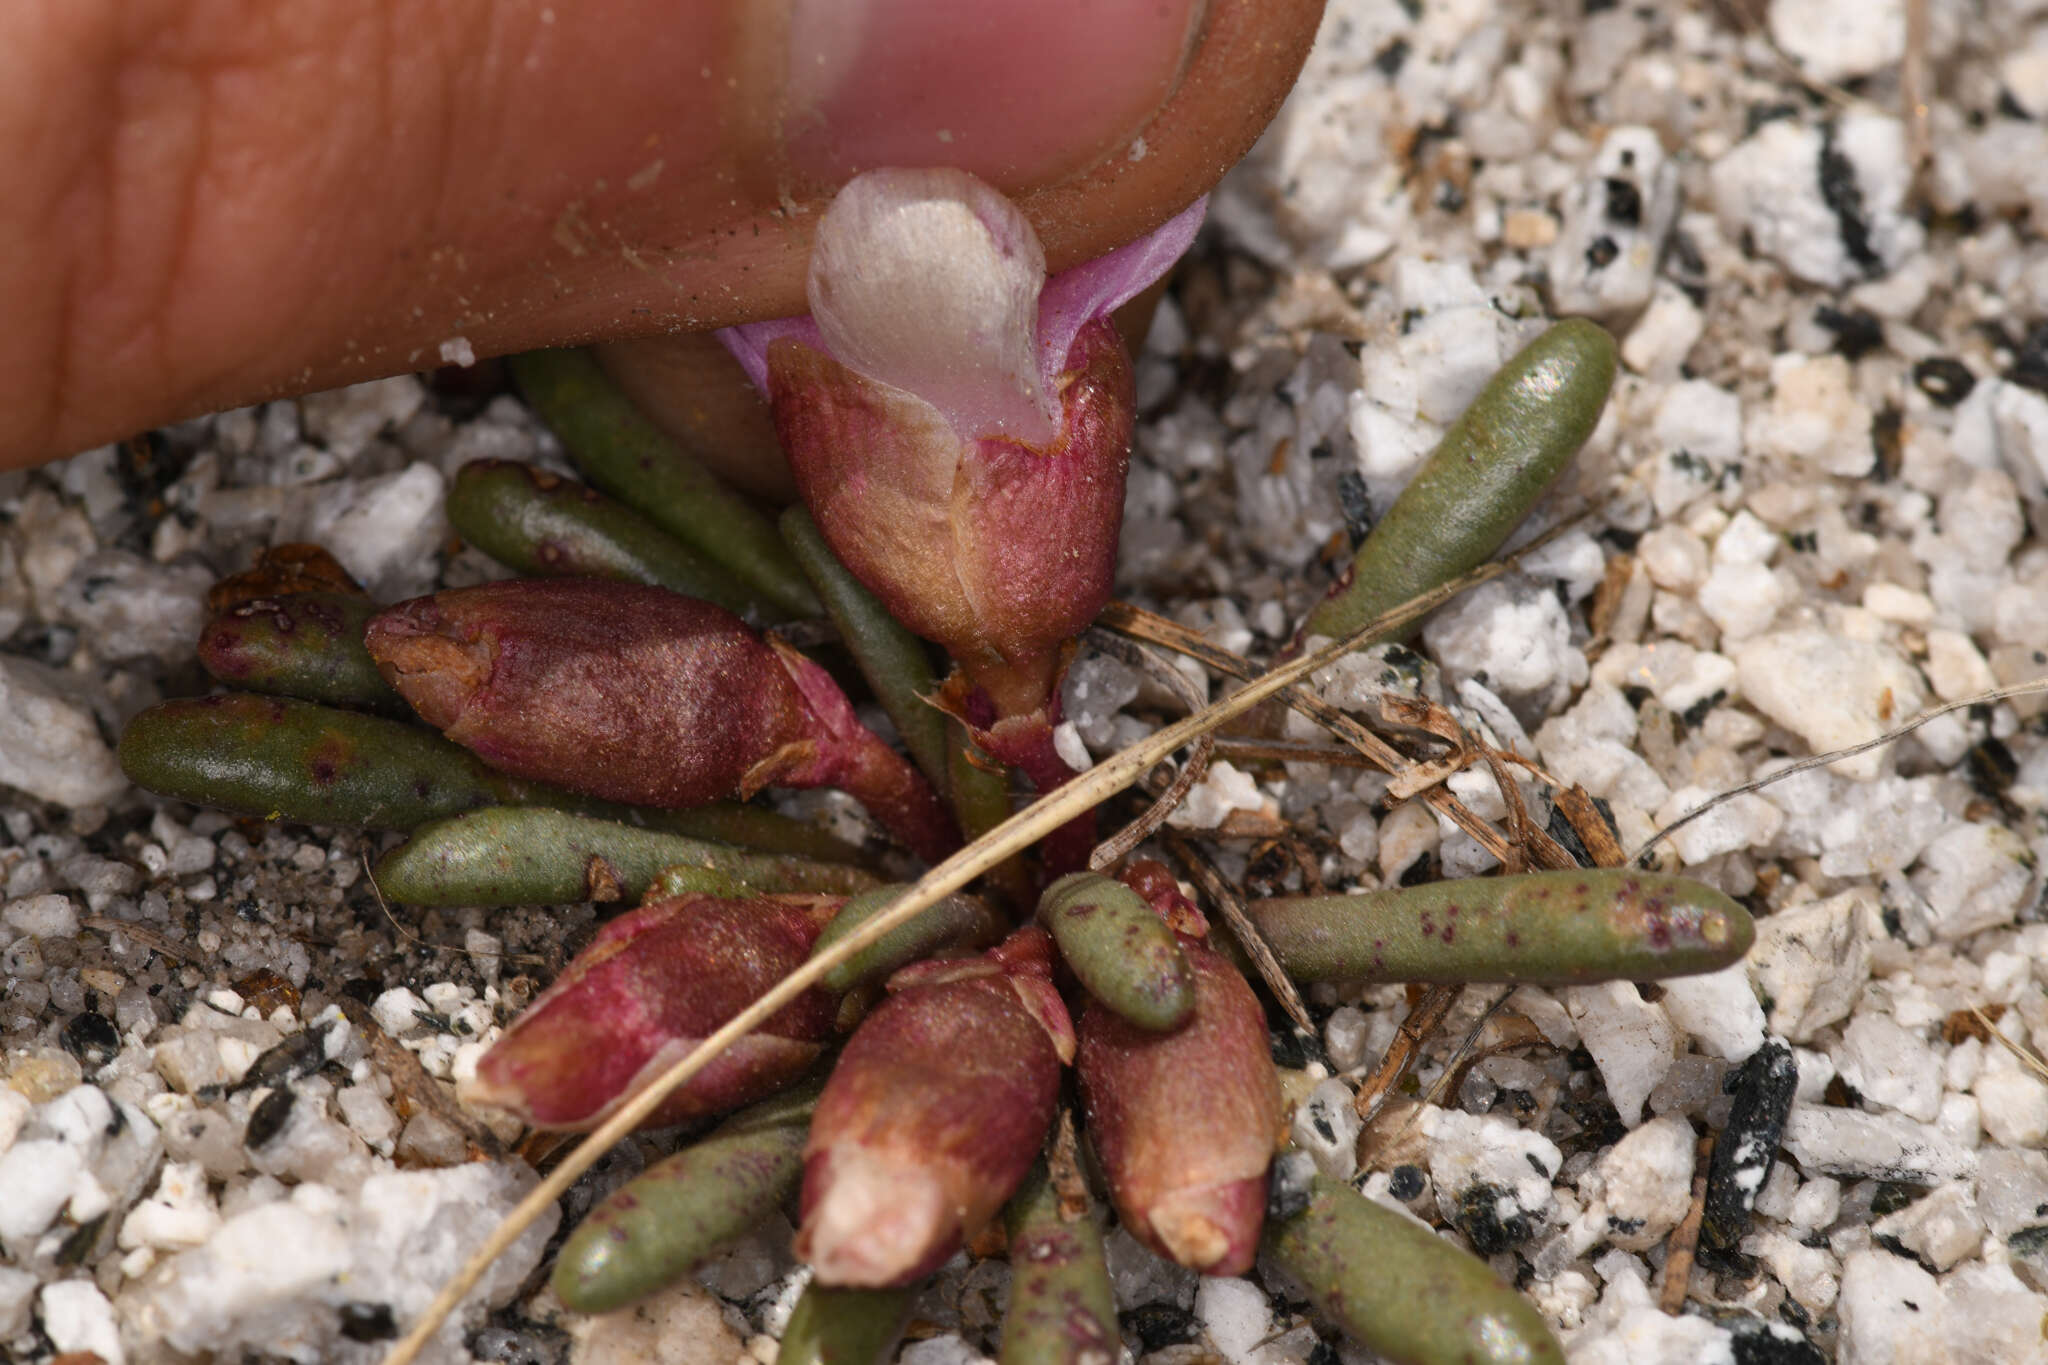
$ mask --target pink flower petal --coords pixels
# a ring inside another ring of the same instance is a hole
[[[1040,296],[1038,327],[1039,364],[1048,385],[1061,372],[1076,335],[1089,320],[1109,314],[1166,274],[1191,245],[1206,213],[1206,195],[1148,234],[1113,251],[1053,276]]]

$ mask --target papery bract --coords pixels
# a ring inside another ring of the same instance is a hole
[[[677,808],[752,793],[767,785],[837,786],[861,799],[873,815],[920,855],[936,860],[958,844],[951,822],[921,774],[861,724],[832,679],[802,655],[761,637],[722,608],[657,588],[597,580],[507,580],[400,603],[370,621],[365,643],[385,676],[426,720],[500,770],[624,802]]]
[[[611,921],[485,1055],[461,1090],[463,1101],[505,1109],[537,1127],[582,1129],[595,1126],[634,1091],[802,964],[842,897],[772,896],[744,900],[688,895],[645,905]],[[730,1110],[766,1096],[803,1074],[832,1035],[837,999],[816,988],[805,992],[719,1056],[661,1105],[648,1127]]]
[[[1050,980],[1050,943],[1043,931],[1028,927],[979,960],[924,964],[896,977],[891,995],[867,1017],[847,1044],[818,1103],[808,1144],[796,1254],[811,1263],[823,1285],[875,1288],[907,1284],[937,1268],[994,1215],[1032,1166],[1052,1118],[1063,1056],[1071,1054],[1071,1031]]]

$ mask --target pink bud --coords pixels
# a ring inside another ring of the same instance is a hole
[[[1078,1064],[1088,1132],[1122,1222],[1136,1239],[1164,1257],[1211,1275],[1241,1275],[1255,1259],[1266,1201],[1266,1176],[1281,1124],[1281,1097],[1260,1002],[1230,963],[1195,940],[1183,938],[1182,948],[1196,981],[1196,1007],[1187,1023],[1168,1035],[1149,1032],[1092,1003],[1080,1020]]]
[[[936,860],[958,845],[952,822],[916,770],[862,725],[831,678],[802,655],[763,638],[722,608],[658,588],[589,579],[501,581],[405,602],[372,618],[364,641],[383,674],[426,720],[500,770],[616,801],[675,808],[751,794],[767,785],[840,787],[863,801],[873,815],[921,856]]]
[[[979,960],[910,969],[892,983],[892,994],[861,1023],[836,1065],[815,1110],[806,1157],[796,1254],[813,1265],[820,1282],[830,1286],[883,1287],[907,1284],[939,1267],[993,1216],[1029,1171],[1053,1117],[1062,1057],[1052,1030],[1070,1026],[1050,981],[1050,950],[1043,931],[1028,927]]]
[[[593,1128],[632,1093],[799,966],[844,898],[776,895],[738,901],[693,894],[646,905],[610,921],[490,1050],[460,1089],[463,1101],[506,1109],[539,1128]],[[832,1034],[837,1002],[823,990],[808,990],[726,1051],[665,1102],[647,1126],[659,1126],[739,1107],[780,1089],[806,1071]]]
[[[834,553],[911,629],[944,645],[1002,718],[1040,713],[1058,685],[1061,646],[1097,614],[1110,592],[1134,404],[1130,367],[1106,315],[1162,275],[1192,239],[1202,215],[1199,203],[1141,241],[1047,281],[1036,235],[1015,205],[964,171],[877,170],[848,182],[820,222],[808,280],[813,317],[732,329],[721,335],[769,395],[799,489]]]

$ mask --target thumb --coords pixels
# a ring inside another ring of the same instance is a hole
[[[480,356],[546,345],[694,330],[799,310],[812,212],[849,174],[880,164],[954,164],[978,173],[1021,200],[1056,267],[1098,253],[1155,225],[1211,185],[1260,131],[1294,78],[1321,8],[1317,0],[619,0],[601,7],[529,0],[451,0],[426,8],[382,0],[306,0],[282,9],[170,0],[123,5],[27,0],[0,8],[0,144],[15,149],[0,184],[0,432],[0,466],[42,460],[188,414],[434,364],[440,342],[462,336]]]

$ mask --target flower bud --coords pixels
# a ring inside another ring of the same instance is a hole
[[[1066,1019],[1050,980],[1050,945],[1043,931],[1028,927],[982,958],[964,962],[921,964],[892,980],[893,993],[866,1018],[846,1046],[820,1099],[808,1142],[796,1252],[826,1285],[877,1288],[907,1284],[937,1268],[994,1215],[1032,1167],[1055,1111]]]
[[[875,817],[921,856],[936,859],[958,844],[951,821],[920,774],[864,726],[828,674],[794,651],[761,638],[729,611],[661,589],[598,579],[500,581],[402,603],[371,620],[365,642],[383,674],[427,721],[498,769],[614,800],[666,807],[690,806],[778,785],[839,787],[862,800]]]
[[[594,1128],[620,1103],[801,964],[841,897],[767,896],[744,900],[688,895],[646,905],[610,921],[479,1062],[474,1076],[459,1087],[463,1102],[506,1109],[537,1128]],[[831,1036],[837,1003],[828,993],[812,988],[733,1045],[664,1102],[646,1126],[662,1126],[752,1103],[793,1081],[811,1065]]]
[[[1266,1175],[1281,1125],[1281,1099],[1261,1006],[1250,988],[1229,962],[1190,938],[1181,943],[1196,982],[1196,1005],[1187,1023],[1169,1034],[1148,1031],[1091,1002],[1080,1022],[1077,1064],[1089,1135],[1122,1222],[1135,1238],[1159,1254],[1203,1273],[1235,1276],[1249,1269],[1255,1256],[1266,1203]]]
[[[1042,251],[1028,220],[1000,194],[960,170],[873,171],[848,182],[820,221],[807,282],[813,317],[732,329],[722,336],[768,394],[799,490],[834,553],[912,630],[945,646],[1002,717],[1032,715],[1054,695],[1063,663],[1060,647],[1098,613],[1110,593],[1134,405],[1131,369],[1106,315],[1162,275],[1190,242],[1202,214],[1198,204],[1141,241],[1047,282]]]

